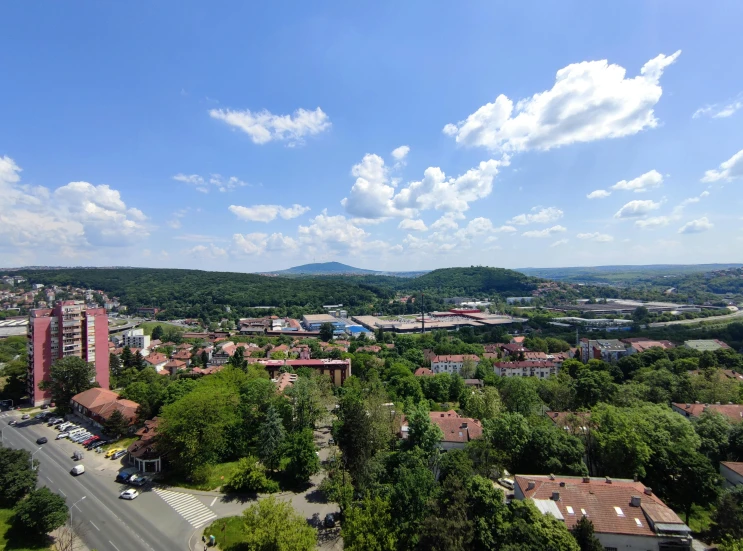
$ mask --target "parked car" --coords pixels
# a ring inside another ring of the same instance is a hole
[[[149,477],[142,476],[135,474],[128,480],[128,483],[133,485],[139,487],[145,486],[149,481]]]
[[[116,481],[123,483],[127,482],[130,478],[138,472],[137,468],[130,467],[121,470],[116,477]]]
[[[128,452],[125,450],[119,450],[121,451],[117,451],[112,457],[113,460],[116,460],[125,455]]]
[[[58,417],[50,419],[47,423],[48,425],[49,426],[53,426],[62,423],[63,419]]]
[[[332,513],[328,513],[325,517],[324,521],[324,525],[326,528],[330,528],[335,527],[336,521],[334,516]]]
[[[112,448],[106,452],[105,456],[106,458],[110,458],[118,452],[122,450],[119,448]]]
[[[71,439],[73,442],[80,443],[84,441],[89,438],[91,437],[90,433],[85,432],[87,433],[82,433],[72,436]]]
[[[120,493],[120,498],[127,500],[132,500],[136,498],[139,494],[139,492],[135,489],[128,489]]]
[[[107,441],[103,440],[99,440],[90,445],[89,448],[92,449],[90,450],[99,448],[104,445],[107,444]]]
[[[71,470],[71,474],[75,476],[82,475],[85,471],[85,467],[81,464],[79,464],[74,466]]]
[[[49,405],[47,404],[45,404],[41,406],[42,411],[43,410],[47,410],[49,409]]]
[[[69,434],[65,432],[62,432],[58,434],[55,439],[57,440],[66,438],[70,435]]]
[[[85,446],[89,443],[93,442],[95,437],[91,436],[81,442],[80,443],[84,446]]]

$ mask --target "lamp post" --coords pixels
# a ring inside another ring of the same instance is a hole
[[[36,451],[31,454],[31,459],[30,457],[31,463],[31,468],[32,470],[36,470],[33,463],[33,456],[40,451],[41,451],[42,448],[40,446]]]
[[[73,511],[72,511],[77,505],[77,504],[86,499],[87,496],[83,496],[83,497],[74,503],[70,508],[70,523],[72,526],[73,516]]]

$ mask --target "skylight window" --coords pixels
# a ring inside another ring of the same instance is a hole
[[[643,526],[641,521],[637,518],[634,518],[635,522],[638,527],[642,527]]]
[[[614,509],[618,517],[624,517],[625,515],[620,507],[616,506],[615,505]]]
[[[581,512],[583,516],[588,516],[588,515],[585,509],[583,508],[581,508]]]
[[[574,511],[572,507],[570,506],[566,506],[567,513],[573,515],[574,513]]]

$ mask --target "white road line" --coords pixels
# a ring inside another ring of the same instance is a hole
[[[153,491],[158,495],[192,526],[196,528],[217,517],[217,515],[195,497],[189,494],[156,488]]]
[[[214,497],[214,498],[211,503],[210,506],[211,507],[213,507],[216,502],[218,498],[219,497]]]
[[[94,528],[95,526],[96,530],[100,531],[100,529],[92,522],[94,521],[89,521],[93,526]]]
[[[60,489],[57,491],[64,496],[66,497],[66,494]]]
[[[109,539],[109,542],[114,549],[116,549],[116,551],[120,551],[119,550]]]

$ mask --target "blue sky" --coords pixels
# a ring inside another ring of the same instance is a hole
[[[743,62],[740,57],[742,2],[629,2],[617,4],[574,2],[484,2],[266,3],[260,7],[241,2],[35,3],[16,1],[4,5],[0,53],[0,265],[119,265],[260,271],[331,259],[371,269],[406,270],[477,264],[510,267],[743,261]]]

